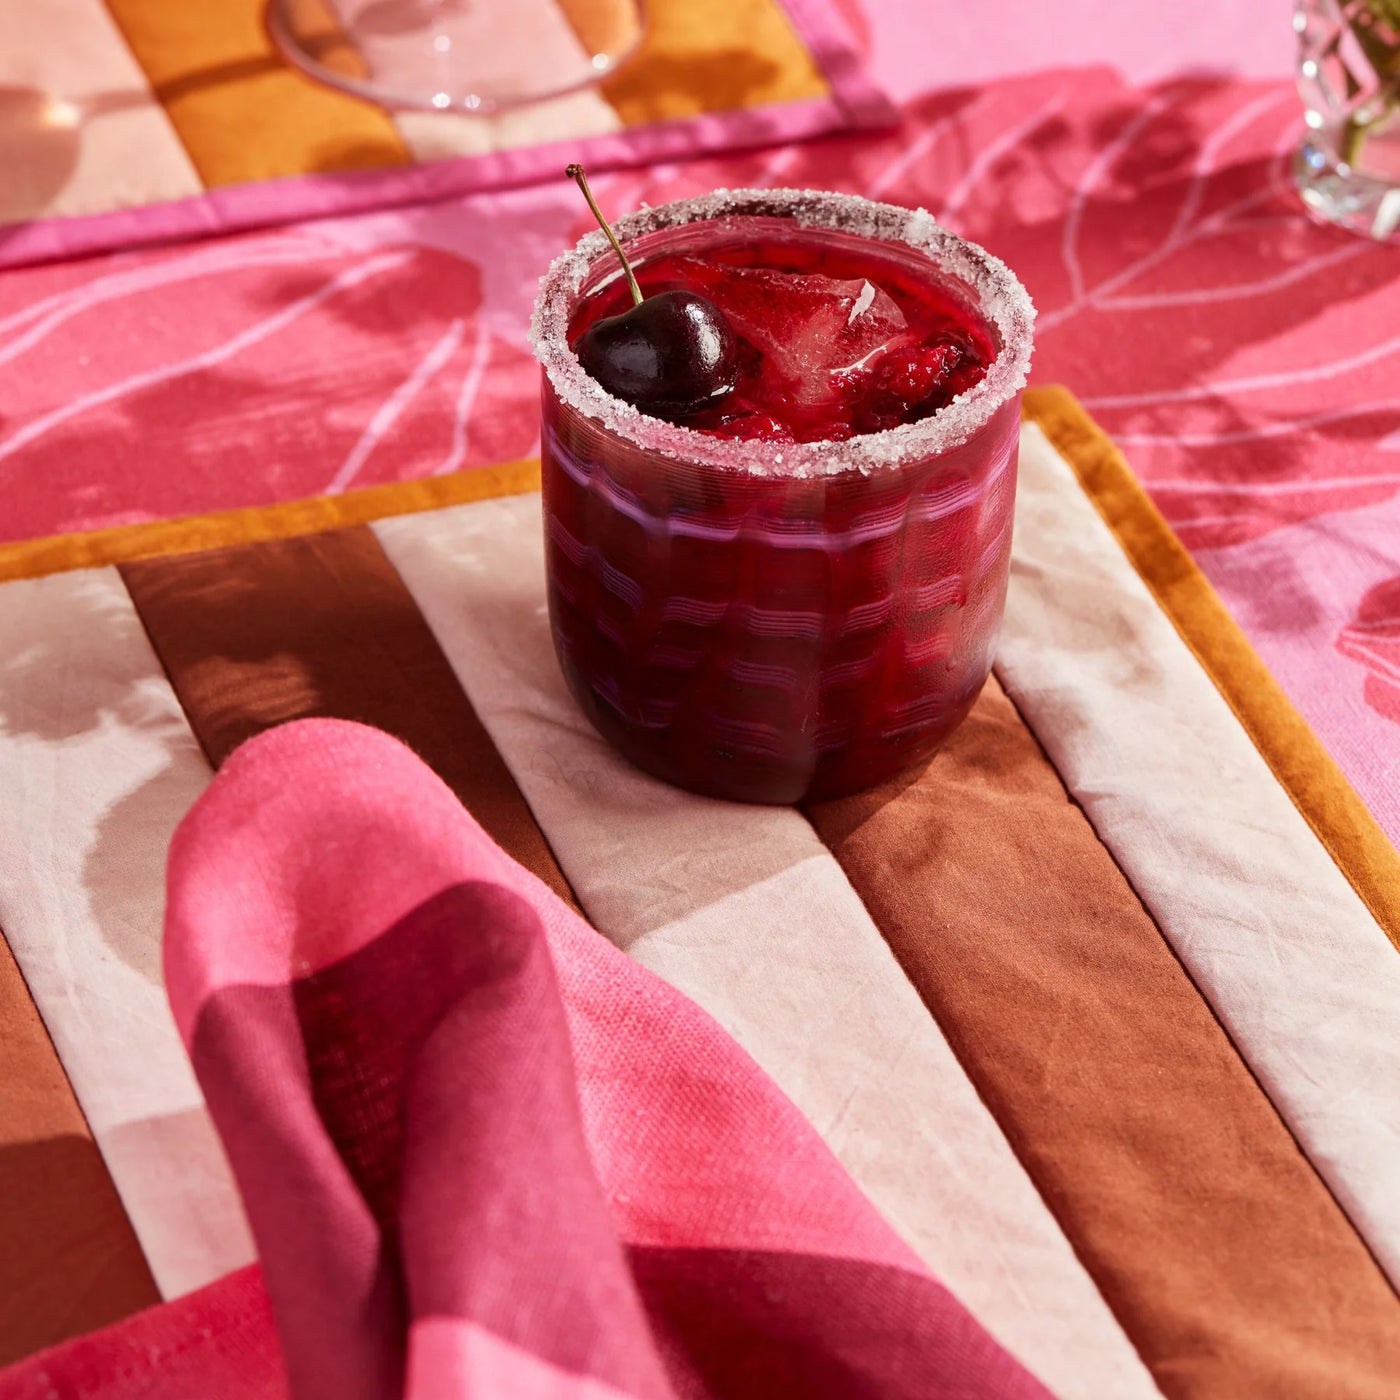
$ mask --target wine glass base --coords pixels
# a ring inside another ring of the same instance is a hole
[[[1395,241],[1400,224],[1400,183],[1363,172],[1338,159],[1323,141],[1308,138],[1301,144],[1293,159],[1293,180],[1302,200],[1314,219],[1381,241]]]

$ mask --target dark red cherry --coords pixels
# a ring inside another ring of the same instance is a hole
[[[737,341],[731,326],[716,306],[704,297],[686,290],[669,291],[644,299],[622,245],[596,204],[581,165],[570,164],[564,173],[575,181],[619,259],[634,303],[627,311],[592,324],[572,347],[584,368],[604,389],[650,415],[670,419],[684,418],[733,390],[739,376]]]
[[[632,404],[646,414],[667,419],[685,418],[733,390],[739,375],[737,341],[729,322],[713,303],[694,292],[674,290],[647,297],[620,314],[597,321],[579,339],[574,348],[584,369],[609,393]]]

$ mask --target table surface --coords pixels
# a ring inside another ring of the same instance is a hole
[[[594,184],[608,213],[731,184],[840,188],[927,209],[1008,260],[1028,285],[1040,311],[1033,382],[1068,384],[1114,439],[1229,611],[1393,843],[1400,836],[1400,406],[1389,377],[1400,346],[1397,251],[1308,223],[1289,185],[1286,162],[1303,126],[1291,76],[1293,36],[1284,0],[1204,0],[1153,9],[1070,0],[1049,10],[1013,0],[831,0],[903,117],[900,129],[599,175]],[[588,225],[571,184],[554,184],[0,273],[0,543],[319,496],[526,458],[536,453],[538,375],[525,338],[538,273]],[[1143,936],[1241,1096],[1263,1112],[1260,1069],[1297,1048],[1249,1001],[1228,1038],[1206,1011],[1191,936],[1170,957],[1145,921]],[[1339,1015],[1335,1062],[1360,1083],[1368,1030]],[[1121,1030],[1145,1077],[1158,1070],[1130,1006]],[[994,1041],[969,1002],[967,1042],[995,1069]],[[1308,1075],[1295,1073],[1301,1107],[1286,1099],[1288,1124],[1313,1122]],[[1009,628],[1005,661],[1013,675],[1037,628]],[[1265,1139],[1234,1113],[1244,1171]],[[1210,813],[1199,824],[1249,828],[1241,813]],[[1191,1070],[1180,1099],[1195,1104],[1207,1081]],[[1278,996],[1306,1022],[1311,1006],[1291,990]],[[1103,1032],[1098,1009],[1084,1020],[1086,1045]],[[1193,724],[1175,712],[1171,732],[1186,745]],[[1281,1162],[1294,1140],[1271,1118]],[[1379,1289],[1377,1336],[1395,1300]],[[1047,1100],[1028,1088],[1023,1111],[1033,1117]],[[1383,982],[1393,949],[1380,942],[1376,956]],[[1104,946],[1086,915],[1086,950]],[[1321,918],[1309,936],[1343,935]],[[1008,935],[1008,967],[1022,962]]]

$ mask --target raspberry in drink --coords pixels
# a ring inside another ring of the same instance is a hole
[[[734,191],[648,210],[620,221],[636,291],[599,233],[587,237],[545,276],[533,339],[543,364],[543,481],[549,611],[556,650],[569,687],[597,729],[638,766],[684,788],[743,801],[785,803],[861,790],[929,756],[964,717],[989,674],[1007,583],[1021,390],[1028,365],[1033,312],[1022,287],[999,261],[936,227],[928,216],[852,197],[789,191]]]

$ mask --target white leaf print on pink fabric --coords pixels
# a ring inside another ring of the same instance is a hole
[[[494,343],[481,310],[480,273],[474,264],[440,250],[409,245],[348,252],[309,236],[276,234],[107,260],[89,266],[89,280],[55,277],[53,288],[18,309],[0,300],[0,480],[12,505],[2,529],[11,538],[323,493],[454,469],[464,462],[523,456],[533,449],[536,415],[518,410],[535,395],[536,370],[523,351]],[[507,388],[508,413],[482,387],[489,374]]]
[[[1365,687],[1367,701],[1374,710],[1400,724],[1400,574],[1393,578],[1369,590],[1362,599],[1356,614],[1338,636],[1337,647],[1342,654],[1365,665],[1369,672]]]

